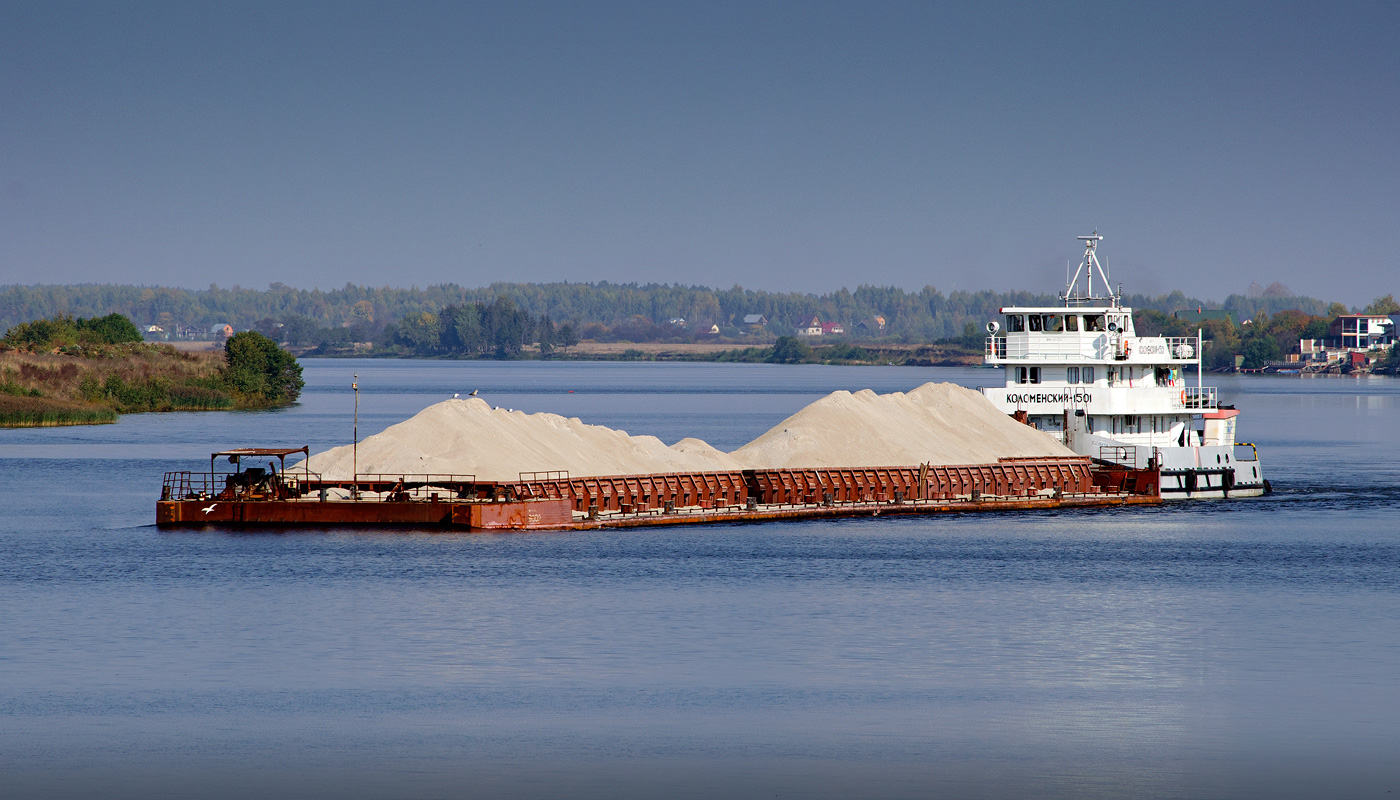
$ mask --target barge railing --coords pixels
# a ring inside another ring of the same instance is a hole
[[[547,477],[548,473],[524,473],[519,481],[481,481],[470,475],[376,474],[338,480],[254,469],[232,474],[166,472],[157,524],[415,524],[483,529],[544,529],[564,527],[664,524],[687,521],[735,521],[892,513],[923,513],[1160,502],[1160,478],[1155,468],[1140,470],[1120,464],[1096,464],[1085,455],[1065,458],[1005,458],[994,464],[744,470],[579,477]]]

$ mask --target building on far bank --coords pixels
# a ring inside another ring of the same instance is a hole
[[[872,318],[859,320],[855,325],[854,328],[857,333],[876,334],[883,332],[886,326],[886,319],[882,316],[878,315]]]
[[[822,324],[818,316],[813,316],[807,321],[798,325],[796,332],[798,336],[819,336],[823,334]]]
[[[1348,350],[1368,350],[1391,346],[1395,340],[1395,322],[1390,315],[1378,314],[1348,314],[1336,317],[1330,325],[1328,331],[1328,338],[1335,341],[1335,346]]]

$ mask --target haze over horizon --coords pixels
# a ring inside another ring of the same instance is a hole
[[[656,282],[818,293],[861,284],[1053,292],[1081,251],[1074,237],[1096,229],[1106,237],[1100,252],[1128,293],[1173,291],[1213,300],[1279,280],[1298,293],[1359,306],[1398,288],[1400,57],[1394,45],[1398,4],[940,4],[736,3],[646,4],[137,3],[105,5],[13,2],[0,6],[0,284],[107,283],[202,286],[484,285],[497,281]]]

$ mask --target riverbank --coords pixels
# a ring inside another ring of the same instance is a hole
[[[225,360],[222,353],[186,353],[164,345],[131,343],[67,349],[77,352],[30,352],[15,350],[0,353],[0,427],[35,427],[111,423],[123,412],[226,409],[236,407],[235,399],[218,387]]]
[[[248,352],[233,357],[222,351],[182,351],[168,345],[131,342],[112,344],[83,344],[49,348],[0,349],[0,427],[12,428],[115,423],[119,414],[161,411],[197,411],[265,408],[294,401],[301,387],[300,366],[269,340],[258,341],[238,349]],[[276,363],[275,353],[280,353],[288,363]]]

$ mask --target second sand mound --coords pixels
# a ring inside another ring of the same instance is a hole
[[[878,394],[868,389],[853,393],[840,390],[812,403],[753,441],[729,454],[748,468],[844,467],[994,463],[1001,457],[1070,456],[1075,454],[1045,434],[1011,419],[997,409],[977,391],[947,383],[928,383],[906,393]]]

